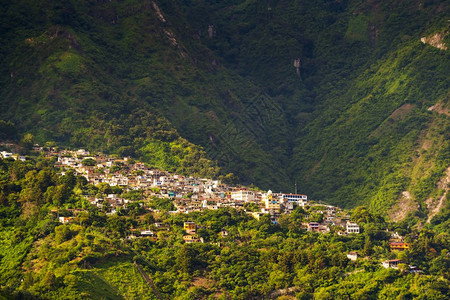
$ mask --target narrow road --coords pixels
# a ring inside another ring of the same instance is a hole
[[[157,289],[149,275],[145,273],[145,272],[139,264],[135,261],[134,260],[134,264],[137,269],[141,274],[144,279],[151,288],[157,297],[158,299],[163,300],[163,298],[159,291]]]

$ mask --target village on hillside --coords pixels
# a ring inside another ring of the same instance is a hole
[[[223,183],[219,180],[174,174],[146,166],[145,164],[126,157],[120,158],[98,153],[91,153],[85,149],[71,150],[59,150],[53,147],[45,148],[35,144],[33,151],[41,153],[47,158],[56,158],[55,167],[61,170],[62,175],[69,170],[73,170],[77,174],[85,177],[88,183],[96,186],[100,184],[107,184],[112,187],[119,187],[123,191],[141,190],[146,198],[153,197],[172,199],[176,210],[169,213],[186,213],[227,207],[238,209],[243,209],[257,219],[265,214],[269,214],[273,223],[277,223],[278,217],[282,214],[290,214],[296,207],[308,208],[316,217],[310,222],[306,222],[301,225],[309,231],[326,233],[333,226],[342,228],[338,233],[342,235],[353,233],[359,233],[359,225],[349,222],[349,215],[344,214],[341,208],[335,206],[316,203],[309,201],[307,195],[256,190],[241,186],[237,187]],[[105,197],[94,197],[86,195],[90,203],[101,209],[106,208],[107,214],[115,214],[119,208],[126,208],[128,203],[132,200],[121,197],[117,194],[109,194]],[[4,158],[11,158],[25,160],[24,156],[2,151],[0,155]],[[307,214],[306,219],[311,218]]]
[[[129,191],[140,191],[145,199],[157,198],[171,200],[175,210],[167,212],[171,214],[181,213],[185,214],[207,210],[216,210],[222,208],[232,208],[244,211],[259,221],[261,216],[265,215],[269,216],[272,223],[276,224],[280,216],[284,214],[289,214],[299,207],[303,209],[305,221],[298,225],[306,231],[321,233],[327,233],[332,232],[339,235],[360,234],[360,226],[356,223],[350,221],[350,216],[339,207],[324,204],[308,200],[307,195],[267,191],[263,191],[242,186],[232,186],[224,183],[219,180],[174,174],[150,167],[143,163],[127,157],[121,158],[100,153],[91,153],[85,149],[71,150],[60,150],[55,147],[42,147],[35,144],[33,151],[55,161],[54,165],[63,176],[68,170],[85,177],[89,184],[96,186],[102,185],[116,188],[122,193],[111,193],[101,196],[83,195],[91,204],[109,215],[113,215],[136,201],[125,196]],[[167,230],[167,224],[156,222],[153,230],[141,230],[130,235],[127,239],[133,239],[145,237],[156,241],[158,237],[156,230]],[[186,234],[183,238],[185,243],[193,243],[204,242],[196,233],[199,225],[192,222],[184,222],[184,230]],[[402,237],[393,232],[390,242],[390,251],[403,251],[409,249],[409,244],[403,241]],[[70,216],[58,216],[59,221],[64,224],[72,222],[78,213],[84,211],[79,209],[73,209]],[[0,151],[0,158],[7,158],[24,161],[28,158],[24,156],[5,151]],[[402,260],[389,260],[382,263],[385,268],[396,268]],[[349,260],[355,260],[359,257],[354,251],[347,254]],[[145,201],[138,201],[140,206],[151,213],[154,209],[145,206]],[[224,238],[228,234],[225,229],[221,233]]]

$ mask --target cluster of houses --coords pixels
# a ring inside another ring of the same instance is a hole
[[[57,157],[55,166],[63,170],[72,169],[80,175],[84,176],[90,184],[97,185],[104,183],[110,186],[119,186],[123,191],[140,190],[144,192],[145,197],[155,197],[173,199],[173,203],[176,210],[172,213],[184,213],[229,207],[237,209],[244,209],[252,205],[253,209],[247,212],[258,219],[263,215],[270,215],[271,220],[276,223],[280,214],[288,214],[298,207],[317,207],[314,213],[323,215],[323,220],[319,222],[305,222],[300,225],[308,231],[324,233],[329,232],[332,226],[340,226],[339,235],[357,234],[361,231],[358,225],[349,221],[349,216],[344,214],[340,208],[329,205],[311,204],[306,194],[278,193],[253,190],[243,187],[236,187],[225,184],[218,180],[179,175],[148,167],[143,163],[127,158],[120,158],[99,153],[91,153],[87,150],[81,149],[75,151],[37,148],[37,152],[42,150],[47,157]],[[108,208],[107,214],[115,214],[120,207],[125,208],[131,200],[122,198],[116,194],[110,194],[105,197],[87,197],[92,204],[100,208]],[[305,219],[310,218],[307,213]]]
[[[399,252],[404,251],[410,249],[411,244],[404,241],[404,238],[397,233],[395,232],[396,233],[392,233],[389,242],[390,251],[393,252]],[[399,259],[392,259],[390,260],[386,260],[381,263],[381,265],[385,268],[399,269],[399,265],[404,264],[407,272],[414,273],[421,273],[422,271],[415,266],[409,265],[406,264],[403,260]]]
[[[390,250],[393,251],[404,251],[409,249],[410,247],[410,243],[405,242],[403,237],[398,234],[396,232],[392,234],[391,235],[389,242]]]
[[[404,265],[405,267],[404,271],[406,271],[410,273],[423,273],[423,271],[417,268],[417,266],[406,264],[403,260],[399,259],[394,259],[390,260],[386,260],[381,263],[382,266],[387,269],[389,268],[394,269],[399,269],[400,264],[401,265]]]
[[[97,153],[91,153],[85,149],[71,150],[60,150],[56,148],[45,148],[35,145],[34,150],[43,154],[47,157],[56,159],[55,166],[60,169],[63,175],[68,169],[73,170],[78,174],[84,176],[89,183],[96,186],[106,184],[112,187],[119,187],[123,191],[141,190],[146,198],[154,197],[172,199],[176,210],[170,213],[184,213],[229,207],[237,209],[245,209],[247,213],[258,219],[264,215],[269,215],[273,223],[277,223],[280,214],[288,214],[298,207],[306,208],[315,206],[314,213],[323,215],[322,221],[308,221],[310,215],[305,213],[305,222],[298,224],[308,231],[323,233],[330,232],[330,227],[340,228],[338,235],[359,234],[360,230],[358,225],[349,221],[349,216],[344,214],[340,208],[329,205],[315,204],[308,201],[307,195],[266,191],[251,190],[245,187],[234,187],[217,180],[179,175],[148,167],[144,163],[135,161],[127,157],[123,158]],[[86,196],[92,205],[104,210],[109,214],[114,214],[121,208],[126,208],[129,203],[133,201],[122,197],[118,194],[109,194],[105,196]],[[20,156],[2,151],[1,156],[7,158],[23,159]],[[187,238],[186,242],[196,242],[195,235]],[[61,217],[64,224],[69,221],[69,217]],[[149,232],[140,235],[149,235]]]
[[[400,266],[403,265],[403,270],[410,273],[422,273],[422,270],[418,269],[417,266],[410,265],[406,264],[404,260],[398,259],[388,259],[390,260],[385,260],[381,262],[381,266],[387,269],[399,269]],[[411,244],[404,241],[403,237],[396,233],[392,233],[389,243],[391,253],[392,252],[399,252],[404,251],[410,249]],[[347,254],[347,258],[352,261],[356,261],[359,257],[357,252],[352,251]]]
[[[0,151],[0,158],[7,159],[7,158],[11,158],[15,160],[19,160],[24,161],[26,160],[26,157],[22,155],[16,154],[6,151]]]
[[[334,206],[308,202],[307,195],[299,194],[267,192],[249,189],[245,187],[235,187],[225,184],[218,180],[173,174],[153,168],[150,168],[143,163],[127,158],[120,158],[99,153],[93,154],[83,149],[74,151],[66,150],[59,151],[54,148],[44,148],[36,146],[34,150],[43,152],[46,157],[56,158],[55,167],[59,167],[63,175],[69,168],[85,178],[92,185],[106,184],[112,187],[117,186],[123,191],[141,190],[145,197],[154,197],[172,199],[176,210],[168,213],[189,213],[195,211],[212,210],[227,207],[242,209],[257,219],[264,215],[269,215],[273,223],[277,223],[280,214],[288,214],[292,212],[298,207],[304,208],[304,222],[298,225],[310,232],[329,233],[333,227],[338,235],[360,234],[360,225],[350,221],[350,217],[339,208]],[[107,211],[107,214],[115,214],[119,208],[126,208],[128,203],[134,201],[122,197],[118,194],[109,194],[105,196],[87,197],[91,204]],[[145,238],[155,241],[158,239],[158,231],[169,229],[167,224],[156,222],[151,230],[132,229],[128,239]],[[191,222],[185,222],[183,228],[185,233],[183,239],[185,243],[204,243],[203,239],[197,235],[198,224]],[[389,244],[391,251],[403,251],[410,249],[410,244],[404,241],[402,237],[395,233],[391,237]],[[396,259],[381,262],[383,267],[397,269],[403,261]],[[25,161],[25,157],[5,151],[0,151],[0,158],[9,158]],[[71,222],[81,210],[73,210],[71,217],[58,215],[59,221],[64,224]],[[359,258],[357,252],[350,252],[346,255],[351,261],[355,261]],[[314,215],[321,215],[320,221],[308,221]],[[223,238],[229,234],[224,228],[220,234]],[[409,266],[410,272],[421,272],[413,266]],[[58,214],[57,209],[53,213]]]

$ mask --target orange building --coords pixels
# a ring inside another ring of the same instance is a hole
[[[410,248],[410,244],[409,243],[401,242],[390,242],[390,250],[393,251],[402,251],[406,250]]]

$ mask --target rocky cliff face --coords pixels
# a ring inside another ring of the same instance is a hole
[[[425,44],[428,44],[441,50],[447,50],[448,48],[446,44],[444,43],[444,39],[446,36],[446,34],[444,33],[436,33],[432,35],[427,37],[423,37],[421,38],[421,42]]]

